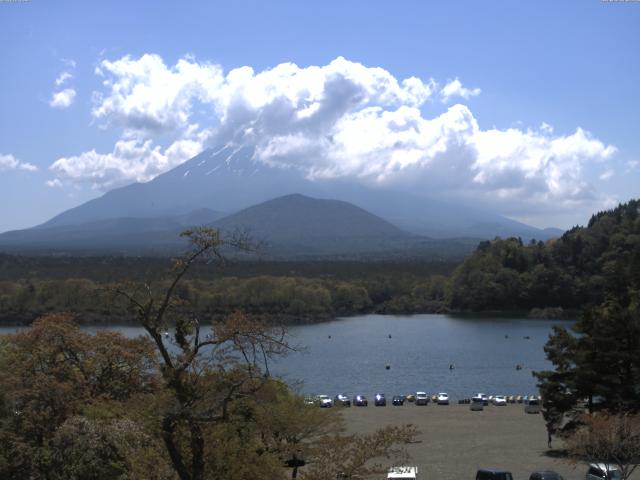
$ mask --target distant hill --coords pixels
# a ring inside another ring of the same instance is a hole
[[[106,252],[124,254],[172,254],[187,245],[178,235],[187,226],[210,225],[228,234],[238,231],[247,232],[252,239],[262,244],[260,253],[271,258],[286,259],[307,259],[323,257],[340,258],[400,258],[461,259],[475,248],[477,239],[435,240],[406,232],[387,221],[363,209],[344,201],[311,198],[300,194],[292,194],[266,201],[221,218],[219,212],[203,209],[177,216],[161,218],[119,218],[67,225],[42,225],[36,228],[10,232],[0,235],[0,249],[8,252],[94,254]]]
[[[391,238],[405,237],[409,235],[385,220],[365,210],[347,202],[336,200],[315,199],[299,194],[291,194],[264,202],[218,220],[215,224],[223,229],[242,227],[249,227],[257,233],[278,240],[286,240],[294,238],[349,237],[368,237]]]

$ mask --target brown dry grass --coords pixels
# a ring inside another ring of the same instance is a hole
[[[546,428],[541,414],[525,414],[523,405],[514,404],[501,407],[489,406],[480,412],[471,412],[468,405],[439,406],[431,404],[427,406],[416,406],[410,402],[401,407],[355,407],[344,409],[344,417],[348,432],[368,433],[383,425],[413,423],[421,432],[417,443],[409,445],[408,450],[412,457],[412,463],[419,466],[421,480],[455,480],[474,479],[477,469],[483,467],[494,467],[508,469],[514,476],[514,480],[528,480],[531,471],[540,469],[553,470],[563,475],[566,480],[584,480],[586,471],[585,464],[573,464],[565,459],[548,455]],[[561,447],[560,442],[555,440],[553,447]],[[632,478],[640,478],[637,474]]]

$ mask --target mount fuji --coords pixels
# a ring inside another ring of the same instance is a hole
[[[109,191],[100,197],[68,210],[33,228],[0,234],[0,248],[13,250],[31,246],[58,248],[71,247],[93,249],[110,245],[126,250],[127,246],[174,245],[168,238],[186,226],[198,224],[213,224],[223,228],[232,225],[246,227],[252,231],[264,231],[267,212],[277,229],[268,229],[272,239],[276,237],[280,245],[291,244],[292,238],[284,238],[281,232],[289,232],[290,237],[307,238],[299,246],[312,246],[307,240],[318,235],[312,228],[314,216],[325,215],[320,223],[329,237],[334,237],[332,252],[337,254],[342,243],[346,252],[354,253],[360,244],[364,250],[376,247],[368,242],[342,242],[346,237],[363,239],[385,230],[385,241],[377,247],[387,249],[389,238],[407,240],[427,237],[431,239],[458,238],[484,239],[499,236],[516,236],[543,240],[560,235],[561,231],[554,229],[541,230],[488,211],[398,192],[387,191],[344,179],[310,180],[297,169],[269,165],[254,159],[254,147],[229,144],[217,149],[208,149],[177,167],[145,183],[136,183]],[[308,196],[322,203],[306,202],[297,215],[291,216],[292,203],[299,203]],[[265,202],[268,206],[237,217],[239,212]],[[282,196],[288,201],[268,203]],[[301,222],[308,215],[312,223]]]

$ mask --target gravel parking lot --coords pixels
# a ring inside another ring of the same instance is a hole
[[[531,471],[542,469],[553,470],[563,475],[566,480],[585,480],[586,464],[575,465],[565,460],[547,456],[547,434],[541,414],[525,414],[523,404],[513,404],[500,407],[489,405],[483,411],[471,412],[468,405],[439,405],[417,406],[410,402],[402,406],[373,407],[371,402],[369,407],[353,407],[343,409],[348,432],[367,433],[387,424],[414,424],[421,432],[417,443],[409,445],[408,450],[412,457],[412,464],[419,466],[420,480],[474,480],[477,468],[488,467],[504,468],[512,472],[515,480],[528,480]],[[553,448],[560,446],[554,442]],[[633,478],[638,480],[637,473]]]

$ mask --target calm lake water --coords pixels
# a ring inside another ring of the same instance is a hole
[[[493,317],[459,317],[447,315],[424,315],[400,316],[365,315],[312,325],[297,326],[289,329],[291,343],[304,347],[304,351],[293,353],[271,365],[271,372],[283,378],[301,393],[324,393],[332,396],[341,392],[351,395],[361,393],[372,397],[375,392],[382,392],[389,396],[423,390],[429,393],[446,392],[454,399],[470,397],[473,393],[529,395],[537,393],[532,371],[550,368],[543,350],[552,326],[557,324],[570,325],[570,322]],[[119,330],[128,337],[145,333],[139,327],[107,327]],[[16,327],[0,327],[0,334],[15,331]],[[84,327],[88,331],[96,331],[99,327]],[[523,366],[522,370],[516,370],[517,363]],[[452,364],[456,367],[452,370],[448,367]]]

